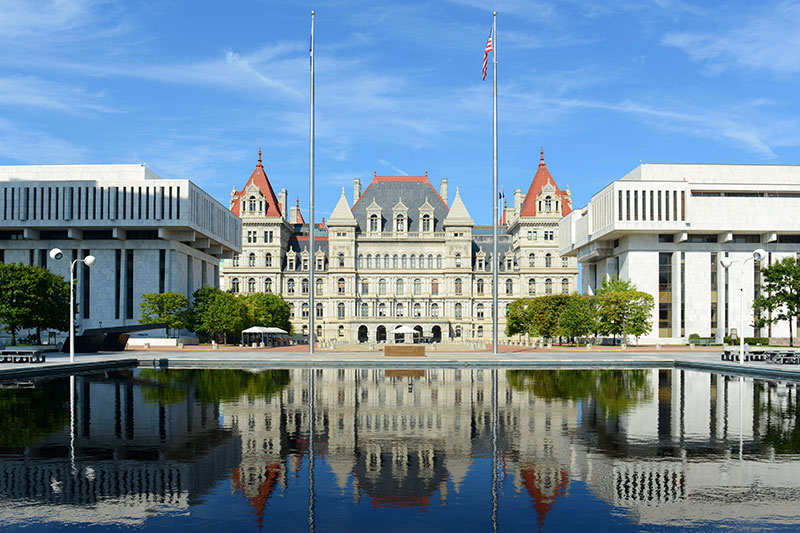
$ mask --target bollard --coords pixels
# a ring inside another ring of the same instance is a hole
[[[150,344],[149,342],[145,342],[143,345],[144,349],[150,349]]]
[[[184,348],[184,343],[178,343],[178,349],[179,349],[183,350]]]
[[[219,346],[217,342],[216,341],[212,341],[212,348],[216,350],[217,349],[219,349]]]
[[[589,343],[588,342],[585,346],[585,348],[587,351],[591,350],[591,344]]]

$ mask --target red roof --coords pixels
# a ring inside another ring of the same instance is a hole
[[[253,183],[263,195],[267,203],[266,217],[281,217],[281,212],[280,205],[267,177],[262,164],[261,151],[259,148],[258,162],[253,172],[242,190],[234,193],[231,210],[235,215],[240,216],[241,212],[240,205],[243,198],[243,192]]]
[[[505,198],[504,199],[504,205],[502,214],[498,224],[500,225],[498,226],[503,226],[507,225],[507,216],[506,218],[507,202]]]
[[[520,216],[536,216],[536,200],[544,187],[549,183],[555,188],[555,193],[561,200],[561,212],[562,216],[569,214],[571,210],[567,192],[559,189],[546,166],[543,156],[543,149],[541,150],[540,163],[536,173],[524,200],[521,211]]]
[[[537,520],[540,531],[543,527],[548,513],[558,496],[564,495],[569,484],[569,476],[562,467],[558,473],[558,484],[554,487],[548,488],[543,492],[539,486],[541,479],[537,479],[535,463],[523,463],[522,468],[521,475],[523,483],[532,499],[532,506],[535,510],[537,514]]]
[[[299,197],[297,197],[296,203],[296,207],[297,219],[291,222],[301,224],[305,223],[304,219],[300,211],[299,204]]]
[[[234,488],[242,493],[253,508],[256,514],[256,519],[259,531],[262,530],[264,519],[264,512],[268,501],[280,477],[281,473],[280,465],[274,464],[268,464],[265,469],[267,474],[264,482],[258,487],[258,491],[256,495],[251,497],[247,494],[245,485],[242,479],[242,474],[239,467],[234,468],[232,475],[232,480]]]

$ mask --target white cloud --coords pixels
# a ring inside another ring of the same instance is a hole
[[[409,174],[392,163],[383,159],[379,159],[378,162],[380,165],[388,168],[397,175],[404,176],[408,176]]]
[[[8,120],[0,118],[0,157],[24,164],[75,164],[87,162],[89,152],[86,148],[66,140],[54,137],[47,133],[33,130],[27,130]]]
[[[718,74],[728,69],[737,68],[754,71],[767,70],[780,75],[792,74],[800,72],[800,31],[800,2],[782,2],[776,5],[768,5],[758,4],[760,11],[747,15],[737,11],[735,21],[707,31],[683,32],[674,32],[666,34],[661,41],[664,45],[677,47],[686,53],[692,60],[705,64],[709,74]]]
[[[89,92],[85,89],[62,82],[43,79],[35,76],[14,75],[10,76],[0,77],[0,105],[26,107],[70,113],[85,111],[102,112],[114,112],[111,108],[103,103],[104,94],[100,92],[96,93]]]

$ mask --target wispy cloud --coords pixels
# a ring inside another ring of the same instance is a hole
[[[800,31],[800,2],[782,2],[777,4],[755,4],[759,10],[748,15],[737,11],[735,19],[709,31],[679,32],[672,32],[665,35],[662,40],[663,45],[678,47],[694,61],[705,64],[708,73],[714,75],[733,68],[740,68],[753,71],[766,70],[781,75],[800,73]]]
[[[11,121],[0,118],[0,157],[23,164],[72,164],[83,163],[88,160],[89,150],[85,147],[66,140],[54,137],[45,132],[26,129]]]
[[[397,175],[404,176],[408,176],[409,174],[392,163],[383,159],[379,159],[378,163],[382,166],[389,168],[393,172]]]
[[[101,92],[92,93],[83,88],[62,82],[43,79],[35,76],[17,75],[0,77],[0,106],[17,106],[71,113],[86,111],[107,113],[115,111],[104,103],[105,95]]]

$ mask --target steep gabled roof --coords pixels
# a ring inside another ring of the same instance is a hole
[[[350,208],[346,198],[344,189],[343,187],[342,193],[336,205],[327,222],[328,226],[348,225],[356,225],[356,220]]]
[[[570,197],[567,191],[560,190],[551,175],[545,164],[542,148],[540,158],[540,163],[536,173],[524,200],[521,211],[520,216],[527,217],[531,217],[536,215],[536,201],[543,188],[548,184],[551,184],[555,190],[555,193],[561,201],[561,213],[563,217],[572,211]]]
[[[391,220],[393,209],[399,207],[398,201],[402,200],[402,206],[408,209],[409,226],[408,231],[414,232],[422,230],[418,209],[426,203],[433,208],[433,231],[442,231],[441,225],[448,212],[448,207],[437,191],[429,181],[426,173],[422,176],[379,176],[375,174],[373,180],[354,204],[352,210],[353,215],[362,229],[367,228],[367,208],[381,206],[381,217],[384,223]]]
[[[250,177],[241,191],[235,191],[232,197],[232,202],[231,211],[238,216],[242,215],[240,206],[244,196],[244,191],[251,185],[255,185],[264,197],[267,204],[266,217],[281,217],[281,212],[280,205],[268,179],[263,167],[261,155],[261,149],[259,149],[258,156],[258,162]]]
[[[448,214],[443,223],[444,226],[474,226],[474,221],[469,214],[465,205],[460,197],[460,193],[458,188],[456,188],[456,194]]]

